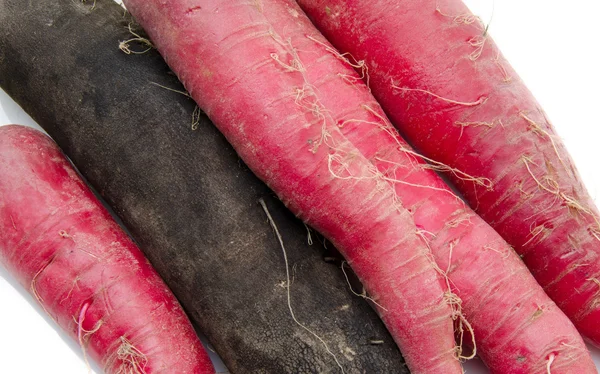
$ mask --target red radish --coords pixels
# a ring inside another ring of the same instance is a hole
[[[444,297],[444,289],[425,244],[418,237],[410,212],[395,202],[394,192],[389,183],[369,177],[355,178],[350,176],[371,176],[373,166],[345,136],[327,114],[328,108],[319,100],[328,94],[343,97],[348,91],[319,93],[311,80],[318,71],[308,72],[321,59],[333,59],[305,36],[316,31],[293,1],[239,1],[223,0],[201,1],[125,1],[129,10],[147,30],[153,41],[199,105],[217,125],[251,169],[273,189],[292,211],[331,240],[341,251],[362,281],[388,328],[398,343],[413,373],[463,373],[456,356],[450,307]],[[308,49],[296,47],[297,40],[303,40]],[[336,61],[345,71],[353,72]],[[329,347],[334,354],[338,347]]]
[[[373,292],[374,272],[361,267],[366,259],[372,266],[391,266],[372,256],[355,259],[351,250],[356,244],[339,237],[341,230],[332,230],[326,216],[316,216],[326,209],[334,209],[336,219],[347,202],[359,205],[361,184],[375,182],[375,188],[384,191],[395,185],[389,204],[411,215],[411,222],[387,230],[417,233],[430,245],[439,264],[449,279],[444,285],[445,299],[453,306],[454,318],[468,331],[468,321],[461,316],[461,304],[454,291],[464,296],[462,311],[472,323],[485,359],[495,372],[545,372],[549,366],[555,372],[596,372],[580,336],[569,321],[543,292],[511,249],[493,230],[460,202],[431,170],[424,170],[409,148],[389,125],[381,109],[357,76],[308,23],[301,11],[291,2],[258,2],[233,6],[196,5],[189,2],[179,2],[175,9],[161,11],[159,5],[129,1],[129,9],[149,31],[155,43],[191,92],[211,92],[205,96],[195,95],[196,99],[233,143],[249,165],[304,219],[331,237],[336,244],[345,243],[345,254],[361,276],[377,303],[389,310],[391,305],[380,292]],[[312,164],[313,176],[325,177],[332,187],[322,184],[315,188],[310,176],[302,176],[301,185],[286,183],[290,178],[299,179],[298,163]],[[349,221],[355,217],[344,216],[353,230],[370,230],[368,218],[377,216],[371,212],[362,222]],[[350,142],[346,157],[328,142],[338,139]],[[331,147],[326,170],[320,169],[315,155],[325,159],[322,147]],[[342,196],[344,181],[353,183],[354,193]],[[295,191],[309,184],[305,191],[314,195],[306,198]],[[361,231],[360,235],[370,240],[379,239],[372,233]],[[185,39],[185,34],[206,35],[195,40]],[[323,195],[326,188],[335,188],[337,195]],[[302,150],[292,154],[285,147]],[[230,22],[232,30],[220,30]],[[293,131],[289,128],[300,129],[311,135]],[[320,138],[323,131],[332,138]],[[237,61],[237,56],[245,56],[244,61]],[[398,153],[398,145],[406,151]],[[458,351],[463,357],[469,354]]]
[[[91,357],[108,373],[215,373],[211,363],[182,308],[137,247],[116,223],[80,178],[55,144],[41,132],[23,126],[9,125],[0,128],[0,261],[34,296],[50,316],[81,345],[86,358]]]
[[[467,343],[472,339],[468,331],[473,326],[479,354],[494,373],[525,373],[546,372],[549,364],[553,372],[596,372],[581,338],[570,321],[547,296],[509,245],[488,225],[451,192],[434,172],[416,158],[408,145],[399,137],[366,87],[348,66],[343,66],[339,61],[359,67],[359,63],[343,59],[318,33],[302,38],[291,38],[290,42],[297,49],[301,61],[305,53],[314,53],[315,45],[328,54],[305,66],[306,78],[318,92],[344,92],[344,95],[322,95],[318,98],[341,131],[375,167],[376,177],[394,184],[397,202],[409,210],[422,238],[430,247],[442,273],[448,277],[446,298],[453,306],[459,329],[463,331],[459,338]],[[262,11],[274,23],[285,22],[285,17],[266,8]],[[288,26],[288,33],[296,29],[301,36],[301,23]],[[469,357],[470,351],[458,351],[462,358]]]
[[[582,334],[596,345],[600,345],[600,224],[598,211],[584,187],[566,150],[540,106],[501,54],[482,23],[458,0],[348,2],[340,0],[298,0],[321,30],[338,49],[364,61],[369,68],[369,83],[374,95],[406,138],[428,157],[463,172],[448,175],[474,209],[515,248],[545,291],[571,319]]]
[[[467,330],[473,329],[478,353],[494,373],[546,373],[549,366],[553,373],[568,372],[584,373],[596,371],[580,335],[565,315],[545,293],[510,246],[494,230],[453,194],[429,166],[414,156],[414,151],[399,137],[366,87],[353,72],[342,69],[333,60],[342,58],[320,35],[313,35],[306,41],[293,41],[298,50],[305,51],[317,44],[330,53],[330,59],[322,58],[307,70],[308,77],[320,92],[335,92],[348,91],[346,95],[323,96],[321,101],[345,136],[372,162],[381,178],[394,184],[397,201],[409,210],[422,238],[430,247],[441,272],[448,277],[447,298],[452,303],[459,325],[463,329],[458,338],[468,344],[472,338]],[[461,357],[469,357],[469,351],[460,351]],[[359,65],[349,60],[350,65]]]

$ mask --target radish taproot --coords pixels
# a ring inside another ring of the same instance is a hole
[[[57,142],[84,176],[118,214],[139,246],[181,302],[191,319],[207,337],[231,373],[262,373],[339,372],[339,368],[318,339],[296,324],[290,314],[287,301],[286,269],[280,246],[258,201],[263,199],[284,241],[293,281],[289,286],[293,311],[297,320],[322,337],[340,361],[346,373],[408,373],[399,351],[376,314],[362,298],[353,295],[339,266],[339,256],[328,242],[326,248],[313,231],[311,247],[307,242],[307,230],[241,162],[229,144],[204,115],[198,116],[192,125],[195,103],[184,95],[164,88],[185,91],[155,50],[127,55],[116,47],[135,37],[129,31],[130,16],[123,17],[123,9],[111,0],[97,0],[91,12],[92,1],[83,4],[69,0],[42,0],[28,3],[0,0],[3,6],[0,17],[0,84]],[[136,52],[147,50],[147,43],[130,41],[127,48]],[[360,285],[353,284],[354,290],[361,294]],[[133,32],[140,34],[140,30],[133,25]]]
[[[108,373],[159,373],[174,370],[180,373],[214,373],[214,369],[193,328],[176,299],[138,249],[87,187],[55,144],[45,134],[27,127],[13,125],[0,127],[0,226],[0,261],[35,298],[53,320],[81,345],[85,357],[91,357]]]
[[[249,167],[274,190],[290,210],[334,243],[360,278],[404,356],[410,370],[416,373],[433,372],[462,373],[454,342],[451,310],[445,297],[441,278],[436,271],[428,248],[420,239],[409,211],[396,203],[394,191],[386,181],[371,177],[372,165],[329,118],[327,112],[306,72],[318,59],[329,56],[315,47],[307,49],[296,47],[297,40],[310,41],[305,35],[316,31],[293,1],[221,1],[125,1],[127,8],[146,30],[154,44],[186,87],[189,93],[223,133]],[[345,91],[327,93],[343,98]]]
[[[373,93],[402,134],[427,157],[462,173],[447,174],[474,209],[515,248],[545,291],[570,318],[584,336],[596,345],[600,345],[600,298],[598,290],[600,275],[600,217],[592,199],[586,190],[567,151],[544,112],[501,53],[487,32],[487,28],[460,0],[436,1],[397,1],[350,2],[339,0],[297,0],[317,26],[340,51],[349,53],[369,67],[369,84]]]

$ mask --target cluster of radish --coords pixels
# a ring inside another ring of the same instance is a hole
[[[463,373],[461,363],[478,355],[493,373],[597,373],[582,338],[600,346],[600,214],[585,189],[566,150],[543,111],[489,37],[486,27],[458,0],[445,1],[442,7],[434,1],[258,0],[124,0],[125,5],[189,93],[248,166],[298,218],[332,242],[364,285],[364,293],[393,337],[412,373]],[[152,373],[157,372],[199,373],[213,371],[180,307],[135,246],[109,217],[47,137],[19,127],[0,128],[0,209],[2,262],[29,288],[50,315],[110,372]],[[342,373],[346,362],[324,339],[318,339]],[[264,202],[263,206],[285,255],[285,245]],[[439,174],[446,176],[455,189],[451,189]],[[290,274],[285,284],[289,300]]]

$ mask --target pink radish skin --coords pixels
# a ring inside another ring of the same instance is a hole
[[[332,51],[329,59],[321,58],[318,63],[307,68],[307,73],[319,72],[311,77],[320,92],[350,91],[343,96],[323,96],[322,101],[344,134],[377,168],[388,181],[393,181],[397,197],[402,205],[411,211],[414,221],[424,240],[428,242],[438,265],[449,277],[449,289],[462,299],[461,311],[474,330],[479,355],[494,373],[547,373],[547,365],[551,363],[552,373],[596,373],[595,367],[579,334],[571,322],[545,293],[510,246],[487,224],[450,191],[441,179],[431,170],[424,168],[425,164],[409,153],[398,152],[398,148],[410,151],[410,147],[402,140],[385,120],[385,116],[364,85],[347,77],[354,77],[353,72],[342,69],[333,61],[337,59]],[[293,40],[293,44],[301,51],[308,50],[315,42],[327,50],[326,41],[315,35],[311,41]],[[464,342],[470,343],[471,339],[465,326]],[[463,356],[468,356],[470,352],[466,347]]]
[[[328,108],[318,102],[323,93],[315,93],[307,68],[322,58],[330,58],[316,43],[307,44],[308,49],[295,49],[295,42],[317,32],[293,1],[172,1],[168,2],[131,0],[125,2],[129,10],[146,29],[154,43],[200,106],[225,135],[249,167],[274,190],[293,212],[332,241],[342,252],[378,305],[378,311],[399,345],[412,373],[462,373],[461,365],[456,358],[451,311],[443,296],[442,280],[434,268],[427,246],[418,238],[410,212],[394,203],[394,191],[388,183],[369,178],[346,178],[350,175],[369,175],[373,166],[324,113]],[[331,347],[338,357],[343,357],[336,347]]]
[[[599,214],[564,146],[538,103],[505,59],[482,25],[460,0],[434,1],[395,1],[349,2],[338,0],[298,0],[321,30],[336,47],[366,62],[369,67],[371,89],[394,123],[412,144],[429,157],[478,178],[487,178],[488,186],[478,185],[453,175],[449,176],[474,209],[515,248],[543,288],[589,341],[600,347],[600,296],[598,289],[600,274],[600,235]]]
[[[0,228],[0,261],[19,282],[31,292],[51,318],[81,344],[85,357],[95,360],[107,373],[215,373],[212,365],[190,323],[179,304],[137,247],[116,223],[87,187],[55,144],[41,132],[23,126],[12,125],[0,127]]]
[[[491,370],[498,373],[546,373],[549,364],[553,373],[592,373],[596,372],[583,341],[573,325],[541,288],[509,245],[488,225],[451,192],[437,175],[410,153],[410,147],[400,138],[385,118],[384,114],[359,78],[347,65],[358,65],[352,61],[344,66],[338,63],[341,58],[317,32],[307,37],[291,37],[291,43],[297,50],[301,61],[309,60],[316,45],[328,54],[304,65],[307,78],[319,92],[344,92],[344,95],[321,95],[319,99],[341,131],[379,171],[386,180],[394,184],[396,195],[400,203],[410,211],[423,239],[429,243],[437,263],[449,278],[449,289],[462,299],[462,305],[456,305],[473,327],[479,353]],[[285,22],[280,15],[265,7],[262,12],[275,23]],[[300,36],[302,23],[287,28],[290,33],[297,28]],[[464,342],[470,343],[470,337],[465,326]],[[461,353],[463,357],[470,356],[467,348]],[[398,152],[399,148],[408,152]]]

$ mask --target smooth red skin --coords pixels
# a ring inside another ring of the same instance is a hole
[[[388,185],[381,186],[373,179],[344,179],[333,177],[328,168],[328,157],[333,151],[324,143],[314,153],[310,150],[321,137],[322,123],[311,111],[296,104],[297,90],[303,87],[317,71],[306,74],[287,70],[271,57],[276,54],[281,62],[289,63],[293,58],[287,39],[291,37],[291,43],[317,32],[293,1],[215,1],[168,1],[128,0],[125,6],[147,31],[154,43],[199,105],[225,135],[248,166],[277,193],[293,212],[332,241],[345,257],[363,282],[371,297],[386,309],[377,310],[400,347],[412,373],[463,373],[460,364],[453,356],[454,340],[449,306],[442,300],[443,291],[439,277],[427,256],[428,249],[415,234],[415,226],[409,213],[392,205],[393,189]],[[341,133],[335,124],[328,121],[328,127],[335,142],[346,150],[349,171],[355,175],[363,175],[371,165]],[[312,43],[301,50],[303,63],[307,68],[315,61],[328,55]],[[342,361],[344,356],[334,347],[330,347]],[[344,97],[346,91],[328,93]]]
[[[521,158],[525,155],[531,158],[530,168],[539,181],[548,173],[558,183],[560,190],[575,199],[596,216],[598,212],[585,189],[567,152],[539,105],[488,36],[480,58],[473,60],[468,56],[476,49],[468,43],[471,38],[483,35],[483,27],[477,22],[468,25],[456,23],[454,16],[471,14],[461,1],[456,0],[440,1],[380,0],[367,2],[334,0],[299,0],[299,2],[331,42],[342,51],[351,53],[358,59],[364,59],[369,67],[372,92],[404,136],[427,156],[478,177],[488,177],[494,184],[491,190],[449,176],[467,199],[471,206],[515,248],[544,289],[571,319],[583,335],[596,345],[600,345],[600,302],[597,284],[590,279],[600,277],[600,241],[593,235],[598,226],[592,215],[568,207],[564,200],[538,187]],[[443,97],[464,102],[474,102],[485,97],[485,104],[474,106],[453,105],[421,92],[401,92],[391,86],[392,79],[396,86],[428,90]],[[455,122],[490,121],[503,122],[490,129],[484,126],[461,128]],[[553,137],[557,152],[547,135],[534,131],[529,122],[519,115],[521,111]],[[537,227],[543,233],[532,239],[532,233]],[[435,10],[438,3],[443,15]]]
[[[97,362],[108,373],[116,373],[123,362],[116,356],[123,336],[147,357],[144,373],[215,373],[210,360],[178,302],[136,246],[116,223],[76,173],[59,149],[47,136],[36,130],[22,126],[0,126],[0,261],[23,286],[30,290],[50,316],[78,342],[79,316],[85,305],[89,305],[81,327],[90,332],[102,322],[98,330],[88,335],[83,330],[85,354]]]

